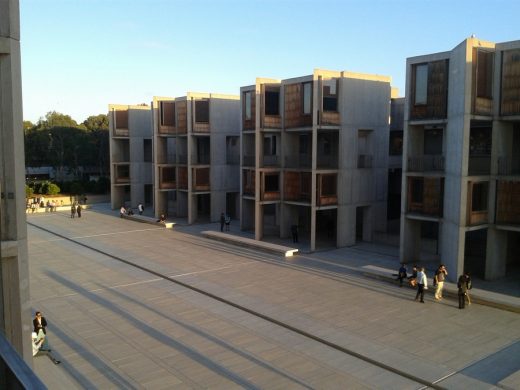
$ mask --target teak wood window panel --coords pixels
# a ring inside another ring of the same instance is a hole
[[[160,101],[160,123],[162,127],[170,127],[174,128],[175,126],[175,102],[164,101]]]

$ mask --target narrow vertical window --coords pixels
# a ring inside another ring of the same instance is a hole
[[[416,105],[427,104],[427,93],[428,71],[428,64],[423,64],[415,66],[415,87],[414,102]]]
[[[312,84],[310,83],[304,83],[303,86],[303,114],[307,115],[312,113],[311,112],[312,90]]]
[[[244,93],[245,109],[245,120],[251,120],[252,110],[251,103],[252,105],[251,93],[250,91]]]

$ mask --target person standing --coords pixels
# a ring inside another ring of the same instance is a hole
[[[82,208],[80,204],[78,203],[76,210],[77,212],[78,218],[82,218],[81,217]]]
[[[294,243],[298,243],[298,226],[295,224],[291,226],[291,231],[293,242]]]
[[[225,221],[225,217],[224,212],[222,212],[220,218],[220,231],[223,232]]]
[[[230,229],[230,225],[231,219],[229,215],[227,213],[225,216],[225,223],[226,231],[229,231]]]
[[[75,218],[76,210],[76,208],[74,202],[71,206],[71,218]]]
[[[468,273],[464,272],[458,279],[457,285],[458,289],[458,297],[459,309],[464,309],[465,307],[465,302],[468,290],[469,290],[469,284],[471,279],[470,278]]]
[[[442,299],[442,295],[443,287],[445,279],[448,274],[445,265],[441,264],[435,274],[434,279],[434,283],[436,286],[435,294],[435,298],[436,300],[440,300]]]
[[[402,263],[401,266],[398,271],[398,276],[397,280],[399,280],[400,286],[401,288],[403,285],[403,279],[406,279],[407,277],[407,270],[406,263]]]
[[[422,266],[417,274],[417,286],[418,288],[417,293],[415,299],[416,301],[420,296],[420,302],[424,304],[424,290],[428,288],[427,285],[427,279],[424,266],[423,268]]]
[[[139,203],[138,205],[138,209],[139,215],[142,215],[144,211],[144,205],[143,207],[142,203]]]
[[[124,206],[122,205],[120,209],[120,217],[123,218],[123,217],[126,213],[126,210]]]

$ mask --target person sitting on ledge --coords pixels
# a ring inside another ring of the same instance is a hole
[[[164,223],[165,223],[166,219],[164,214],[161,214],[159,219],[155,222]]]

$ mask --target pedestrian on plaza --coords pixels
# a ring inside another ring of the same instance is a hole
[[[225,216],[225,223],[226,231],[229,231],[230,229],[230,225],[231,219],[229,215],[227,213]]]
[[[124,206],[122,205],[120,209],[120,217],[123,218],[123,217],[126,213],[126,210]]]
[[[138,209],[139,215],[142,215],[144,211],[144,205],[143,207],[142,203],[139,203],[138,205]]]
[[[396,280],[399,280],[400,287],[404,286],[403,285],[403,279],[406,279],[407,277],[407,270],[406,263],[402,263],[398,271],[398,276]]]
[[[225,221],[225,216],[223,211],[220,216],[220,231],[223,232]]]
[[[464,272],[458,279],[457,285],[458,289],[458,297],[459,309],[464,309],[465,307],[465,303],[467,294],[470,287],[471,279],[468,273],[469,272]]]
[[[87,198],[88,197],[84,196],[83,201],[84,201],[84,205],[88,204],[87,203]]]
[[[75,218],[76,210],[76,208],[74,202],[71,206],[71,218]]]
[[[159,219],[155,222],[161,223],[165,223],[166,221],[165,215],[163,214],[161,214]]]
[[[417,281],[418,269],[417,265],[414,264],[412,268],[412,273],[410,277],[407,279],[409,279],[409,283],[411,287],[416,287],[417,285]]]
[[[291,231],[293,242],[294,243],[298,243],[298,226],[295,224],[294,223],[291,227]]]
[[[40,348],[38,349],[41,351],[46,351],[50,352],[51,351],[48,345],[46,334],[47,321],[46,321],[45,317],[42,316],[41,312],[37,311],[33,320],[33,331],[36,333],[39,338],[44,338],[44,340],[41,344]]]
[[[76,209],[78,217],[79,218],[81,218],[82,207],[81,206],[79,203],[79,201]]]
[[[434,276],[434,286],[436,286],[435,295],[435,299],[438,300],[442,300],[442,294],[444,282],[448,274],[445,265],[441,264],[437,270]]]
[[[417,286],[418,288],[417,293],[415,298],[416,302],[420,296],[420,302],[424,304],[424,290],[428,288],[427,285],[427,279],[424,267],[421,267],[418,272],[417,275]]]

